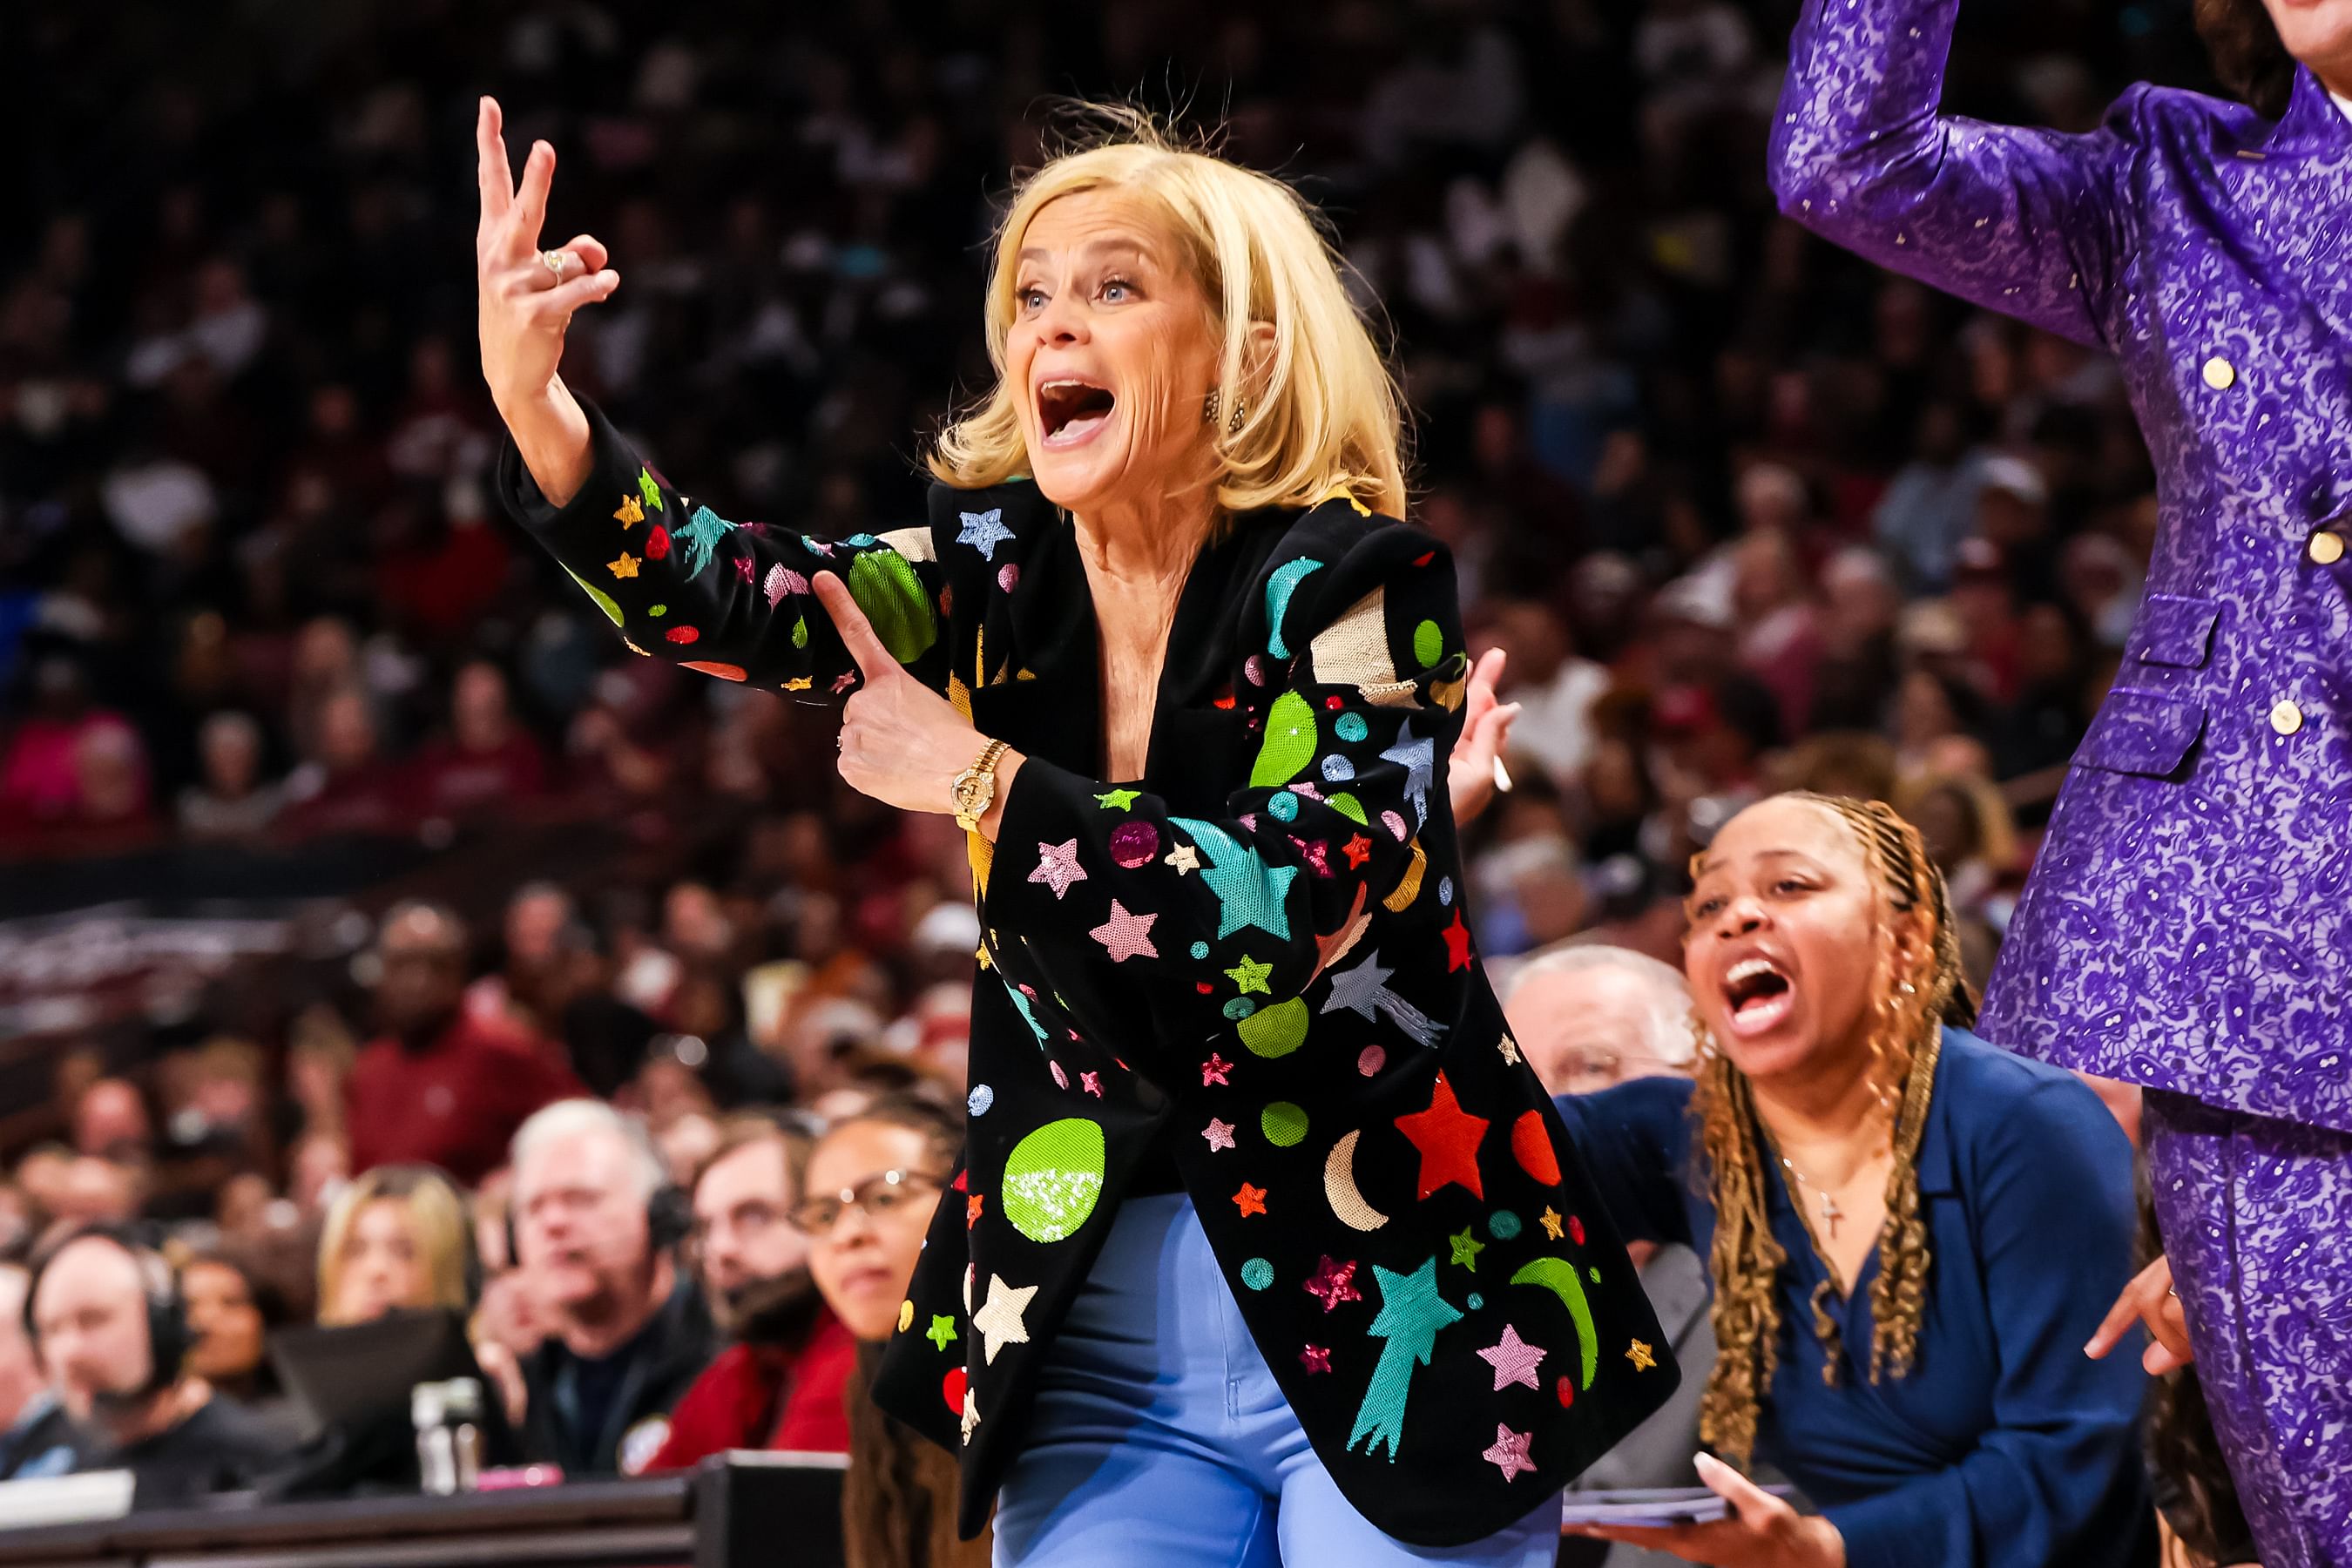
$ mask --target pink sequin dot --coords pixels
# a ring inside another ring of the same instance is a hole
[[[1013,563],[1008,563],[1000,568],[997,578],[1001,590],[1009,594],[1013,591],[1018,582],[1020,574],[1018,564]]]
[[[1050,1063],[1052,1076],[1059,1089],[1068,1089],[1068,1077],[1059,1061]]]
[[[1108,838],[1108,849],[1113,859],[1121,868],[1133,869],[1150,862],[1158,852],[1159,837],[1156,827],[1150,822],[1137,820],[1124,823],[1113,830]]]
[[[1382,823],[1399,842],[1404,842],[1408,836],[1408,831],[1402,819],[1399,814],[1393,811],[1384,811],[1381,815]]]
[[[1357,1066],[1360,1075],[1370,1078],[1378,1074],[1385,1063],[1385,1049],[1380,1046],[1374,1045],[1366,1047],[1360,1055]]]
[[[1266,664],[1263,655],[1253,654],[1245,660],[1244,670],[1245,677],[1251,684],[1263,686],[1266,679]]]

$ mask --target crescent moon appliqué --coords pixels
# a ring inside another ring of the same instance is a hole
[[[1349,1131],[1335,1144],[1326,1161],[1325,1184],[1327,1198],[1336,1216],[1350,1227],[1368,1233],[1387,1225],[1390,1216],[1377,1210],[1366,1201],[1357,1187],[1352,1167],[1353,1156],[1361,1129]]]
[[[1580,1360],[1580,1389],[1590,1389],[1597,1369],[1598,1345],[1583,1286],[1575,1265],[1557,1257],[1540,1257],[1527,1263],[1510,1277],[1511,1285],[1532,1284],[1552,1290],[1570,1313],[1579,1334]]]

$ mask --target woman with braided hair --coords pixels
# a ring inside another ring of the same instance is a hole
[[[1695,863],[1685,958],[1700,1062],[1696,1083],[1653,1078],[1558,1102],[1622,1230],[1630,1237],[1685,1243],[1708,1258],[1718,1353],[1701,1402],[1701,1477],[1734,1505],[1725,1521],[1664,1529],[1596,1528],[1589,1532],[1726,1568],[2116,1568],[2154,1562],[2153,1523],[2135,1442],[2143,1377],[2137,1365],[2085,1360],[2080,1349],[2131,1270],[2134,1216],[2131,1152],[2111,1115],[2073,1075],[2003,1053],[1965,1032],[1975,1020],[1943,884],[1914,828],[1884,805],[1793,793],[1761,801],[1731,819]],[[1751,1458],[1769,1461],[1822,1510],[1807,1516],[1745,1479]]]

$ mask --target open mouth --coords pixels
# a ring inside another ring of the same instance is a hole
[[[1093,437],[1108,423],[1117,402],[1109,389],[1081,380],[1066,378],[1043,382],[1037,388],[1036,402],[1045,446],[1059,447],[1077,445]]]
[[[1724,974],[1723,988],[1733,1032],[1742,1037],[1753,1037],[1771,1029],[1785,1019],[1794,1005],[1793,983],[1769,960],[1755,956],[1737,963]]]

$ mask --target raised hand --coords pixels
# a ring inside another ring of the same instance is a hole
[[[483,371],[496,404],[511,426],[528,418],[534,405],[545,403],[559,385],[557,372],[568,323],[578,308],[610,297],[620,282],[603,245],[591,236],[580,235],[558,249],[542,252],[539,246],[555,164],[554,149],[544,142],[533,143],[517,188],[502,137],[502,112],[495,100],[486,97],[480,102],[477,129],[480,210],[477,242],[479,336]]]
[[[1511,725],[1520,712],[1519,703],[1498,704],[1496,689],[1505,667],[1506,655],[1501,648],[1488,650],[1478,661],[1470,679],[1464,729],[1449,758],[1449,796],[1457,826],[1473,819],[1489,805],[1503,779],[1499,754]]]
[[[987,742],[958,710],[908,672],[888,651],[839,575],[829,572],[815,574],[812,585],[864,679],[844,708],[839,770],[845,782],[869,796],[906,810],[947,814],[954,810],[950,786],[955,775],[973,763]],[[997,766],[999,809],[987,821],[995,820],[1020,759],[1008,752]]]

